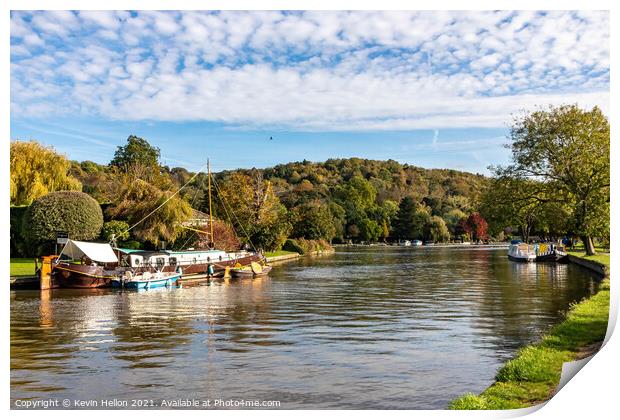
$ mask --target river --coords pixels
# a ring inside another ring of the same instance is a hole
[[[102,290],[11,291],[11,401],[43,398],[153,400],[185,398],[235,400],[279,401],[282,409],[443,409],[454,398],[466,392],[480,392],[492,383],[497,368],[521,347],[537,339],[560,320],[571,304],[597,291],[598,277],[576,265],[530,264],[509,262],[504,248],[362,247],[339,250],[332,255],[277,264],[266,279],[214,281],[208,285],[141,292]]]

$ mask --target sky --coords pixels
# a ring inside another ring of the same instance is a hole
[[[389,159],[429,168],[448,168],[488,174],[487,166],[508,163],[507,135],[514,114],[544,106],[575,102],[586,109],[596,105],[609,112],[609,12],[534,11],[458,12],[251,12],[63,11],[11,12],[11,139],[38,140],[73,159],[109,163],[116,149],[133,133],[160,148],[163,164],[198,170],[209,157],[215,170],[267,166],[294,161],[356,156],[371,159]]]

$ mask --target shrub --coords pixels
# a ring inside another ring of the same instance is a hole
[[[63,231],[68,232],[70,238],[77,240],[91,240],[98,237],[103,225],[103,215],[99,204],[87,194],[75,191],[60,191],[48,194],[34,201],[24,215],[22,226],[22,234],[28,242],[31,251],[40,251],[41,245],[50,244],[55,240],[57,231]]]
[[[327,251],[332,249],[331,245],[327,241],[322,239],[318,240],[311,240],[300,238],[302,239],[287,239],[287,240],[282,248],[283,250],[292,252],[296,252],[302,255],[317,252]]]
[[[128,233],[129,226],[127,222],[118,220],[112,220],[103,224],[103,228],[101,234],[102,240],[111,241],[113,234],[115,239],[121,241],[129,239],[129,231]]]
[[[296,252],[300,254],[304,254],[304,250],[295,239],[287,239],[284,244],[282,248],[283,250],[291,252]]]

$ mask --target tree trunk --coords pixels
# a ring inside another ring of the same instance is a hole
[[[586,255],[590,256],[596,254],[595,249],[593,243],[592,237],[588,236],[583,236],[582,239],[586,251]]]

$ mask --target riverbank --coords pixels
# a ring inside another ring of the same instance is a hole
[[[313,251],[303,255],[297,252],[286,251],[282,250],[273,252],[269,252],[265,253],[265,258],[268,263],[290,260],[297,259],[303,256],[309,255],[310,256],[316,256],[323,255],[332,254],[336,251],[333,249],[327,249],[325,250]]]
[[[572,306],[563,322],[556,326],[537,344],[528,346],[519,351],[516,357],[502,366],[495,377],[496,382],[479,395],[466,394],[452,401],[448,408],[458,410],[512,409],[529,407],[546,401],[552,397],[560,381],[563,363],[585,358],[599,349],[606,334],[609,315],[610,295],[610,277],[605,277],[600,286],[598,293]],[[576,263],[600,273],[600,265],[609,276],[609,255],[607,255],[606,264],[572,254],[571,263]],[[598,269],[594,268],[593,264],[597,264]]]

